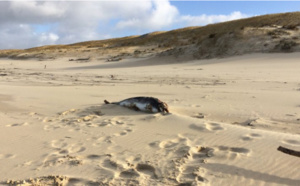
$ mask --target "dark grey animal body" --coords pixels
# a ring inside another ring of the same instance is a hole
[[[129,98],[121,101],[119,102],[111,102],[111,103],[106,100],[104,100],[105,104],[115,104],[130,108],[139,111],[150,112],[155,113],[160,112],[165,113],[169,113],[168,106],[165,102],[160,101],[159,99],[152,97],[132,97],[134,98]]]

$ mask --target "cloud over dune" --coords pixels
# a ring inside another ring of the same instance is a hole
[[[176,21],[176,19],[179,15],[179,13],[176,7],[171,5],[169,1],[165,0],[153,0],[151,4],[146,11],[142,12],[139,14],[133,17],[129,17],[128,19],[121,20],[117,23],[116,27],[120,29],[127,28],[129,28],[141,30],[155,30],[170,26]]]
[[[0,6],[1,10],[0,15],[0,49],[15,48],[26,48],[51,44],[64,44],[82,41],[103,39],[112,37],[141,34],[159,30],[167,30],[184,26],[202,25],[247,17],[240,12],[234,12],[228,15],[201,15],[197,16],[185,15],[181,15],[178,9],[167,0],[148,0],[146,1],[87,1],[89,2],[80,1],[1,1]]]
[[[212,23],[228,21],[238,19],[249,17],[249,16],[238,11],[235,11],[228,15],[208,15],[202,14],[204,15],[196,16],[184,15],[180,17],[179,21],[185,23],[185,24],[190,26],[197,25],[201,25],[212,24]]]

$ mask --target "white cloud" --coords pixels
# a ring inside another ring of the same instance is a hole
[[[205,25],[214,23],[227,21],[244,18],[249,17],[249,15],[244,14],[240,13],[242,12],[236,11],[228,15],[208,15],[204,14],[199,16],[193,16],[187,15],[181,16],[178,22],[182,22],[183,23],[187,26]]]
[[[151,7],[148,7],[148,8],[145,12],[141,14],[142,16],[138,15],[134,17],[128,18],[130,19],[121,20],[121,21],[117,23],[116,27],[119,29],[123,29],[127,28],[143,30],[150,30],[150,29],[154,30],[159,29],[170,26],[174,23],[176,19],[179,15],[179,13],[176,7],[170,4],[171,3],[167,0],[154,0]]]
[[[59,6],[65,4],[62,2],[47,2],[27,1],[9,1],[5,2],[0,2],[1,11],[0,15],[1,17],[0,19],[1,23],[6,22],[10,22],[21,23],[19,22],[28,23],[38,23],[49,22],[57,20],[63,16],[65,9],[64,11],[64,6]]]
[[[180,26],[203,25],[218,22],[248,17],[240,12],[234,12],[228,15],[203,15],[197,16],[185,15],[181,15],[177,8],[171,4],[169,0],[141,0],[139,1],[46,1],[0,1],[0,49],[11,48],[26,48],[51,44],[64,44],[82,41],[104,39],[114,36],[136,35],[154,31],[176,28]],[[40,29],[45,27],[42,25],[48,25],[46,29]]]
[[[0,44],[0,48],[4,49],[13,48],[29,48],[35,46],[39,46],[52,44],[56,44],[56,42],[59,38],[58,34],[52,33],[37,33],[33,30],[31,26],[27,24],[4,24],[6,25],[0,25],[5,27],[3,29],[1,26],[0,32],[0,36],[1,40]]]
[[[54,44],[59,38],[59,36],[53,33],[42,33],[39,38],[40,42],[43,43],[47,43]]]

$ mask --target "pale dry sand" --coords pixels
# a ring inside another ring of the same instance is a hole
[[[176,63],[170,58],[151,58],[127,59],[117,62],[109,62],[95,60],[85,63],[79,63],[63,58],[51,61],[17,60],[1,59],[0,64],[0,182],[4,185],[8,182],[15,184],[19,183],[25,185],[35,184],[88,185],[248,185],[300,185],[300,158],[277,151],[278,145],[300,151],[300,65],[299,61],[300,53],[288,54],[255,54],[223,59],[202,60]],[[135,96],[154,96],[168,103],[171,114],[167,115],[141,113],[114,105],[104,105],[102,100],[116,101]]]

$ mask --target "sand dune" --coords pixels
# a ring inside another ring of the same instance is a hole
[[[207,25],[200,27],[190,27],[164,32],[155,32],[137,36],[132,36],[103,40],[89,41],[65,45],[53,45],[37,47],[21,50],[0,50],[0,57],[4,57],[16,59],[36,59],[42,61],[52,60],[62,58],[69,58],[70,61],[75,61],[83,63],[92,60],[97,60],[101,61],[104,59],[110,62],[122,61],[134,57],[152,57],[156,56],[165,57],[176,57],[173,60],[184,62],[188,60],[197,59],[209,59],[256,53],[272,53],[276,52],[287,53],[300,51],[300,20],[300,12],[287,12],[289,13],[272,14],[259,16]]]
[[[152,185],[300,185],[299,158],[277,151],[278,145],[300,151],[299,76],[299,53],[288,54],[255,54],[223,59],[197,60],[186,63],[173,63],[172,58],[145,58],[111,63],[104,60],[94,60],[84,63],[80,63],[63,58],[49,61],[35,61],[1,60],[0,129],[0,180],[2,185]],[[105,105],[102,100],[116,101],[135,96],[155,96],[168,103],[171,114],[166,115],[137,112],[117,105]]]

